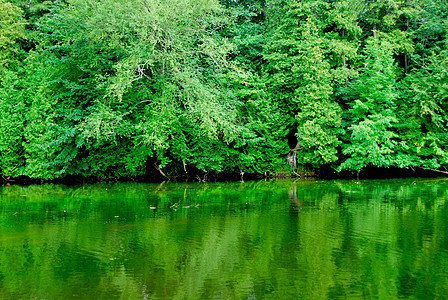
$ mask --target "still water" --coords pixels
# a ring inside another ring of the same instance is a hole
[[[103,184],[72,187],[53,185],[0,187],[0,299],[116,299],[281,299],[368,298],[383,299],[406,298],[447,298],[448,291],[448,181],[444,179],[413,179],[407,180],[350,181],[283,181],[193,184],[170,183],[160,184]]]

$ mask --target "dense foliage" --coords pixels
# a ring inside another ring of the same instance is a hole
[[[43,180],[75,176],[99,178],[128,177],[151,174],[197,176],[202,179],[218,174],[270,174],[289,169],[286,157],[289,152],[291,166],[356,173],[371,167],[445,170],[448,165],[447,103],[448,93],[448,4],[443,0],[300,0],[167,0],[105,0],[95,1],[73,0],[0,0],[0,172],[2,176],[26,176]]]

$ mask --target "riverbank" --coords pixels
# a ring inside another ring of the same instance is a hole
[[[167,176],[155,173],[143,176],[127,177],[93,177],[71,176],[50,180],[31,178],[26,176],[10,177],[10,176],[2,178],[2,185],[13,185],[11,184],[24,185],[50,183],[67,185],[90,184],[105,182],[125,182],[148,183],[158,183],[166,181],[179,182],[203,182],[249,181],[267,179],[299,179],[312,178],[328,180],[343,179],[364,179],[362,180],[375,179],[413,178],[447,177],[447,172],[439,170],[412,169],[388,168],[367,168],[358,174],[353,172],[342,172],[338,173],[333,170],[326,169],[312,170],[302,168],[297,171],[280,170],[276,172],[260,174],[240,173],[232,173],[230,174],[205,172],[194,174],[188,176],[184,174]]]

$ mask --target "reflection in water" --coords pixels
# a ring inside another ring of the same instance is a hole
[[[399,180],[353,182],[293,181],[198,184],[176,184],[168,182],[162,185],[134,184],[96,185],[73,188],[55,185],[21,187],[13,186],[0,188],[0,298],[40,298],[44,299],[67,298],[111,299],[118,298],[183,299],[214,298],[279,298],[283,299],[310,298],[443,298],[448,296],[448,228],[446,180],[418,181]]]
[[[297,195],[297,184],[295,183],[293,183],[288,191],[288,196],[290,200],[290,215],[293,216],[298,215],[300,208]]]

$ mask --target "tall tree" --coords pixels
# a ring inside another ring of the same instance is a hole
[[[9,176],[16,176],[21,175],[21,168],[23,165],[23,150],[22,145],[24,122],[24,104],[22,100],[20,82],[18,75],[20,71],[20,62],[24,55],[20,47],[20,39],[25,38],[25,27],[26,23],[21,9],[12,3],[2,0],[0,0],[0,131],[2,134],[0,136],[0,175]]]
[[[403,82],[403,89],[399,105],[399,114],[402,126],[400,129],[400,136],[408,141],[406,152],[412,160],[414,166],[435,169],[448,166],[448,152],[446,151],[448,144],[447,133],[448,117],[447,119],[448,107],[447,103],[448,97],[448,76],[447,71],[448,52],[445,45],[445,49],[436,55],[431,56],[426,63],[425,67],[415,70],[408,75]]]
[[[349,108],[346,114],[346,128],[347,132],[343,146],[343,154],[347,156],[340,166],[338,170],[350,170],[359,172],[364,168],[369,166],[380,167],[388,167],[396,164],[396,149],[398,141],[398,136],[396,132],[397,122],[396,102],[398,95],[395,70],[396,66],[392,56],[392,46],[387,42],[380,42],[377,38],[373,38],[368,41],[366,49],[366,66],[358,78],[349,86],[347,99]]]
[[[289,1],[285,2],[273,2],[270,15],[271,28],[270,39],[265,49],[265,57],[268,62],[267,71],[267,82],[269,94],[280,106],[291,131],[295,133],[298,148],[297,157],[299,164],[310,164],[316,167],[337,161],[337,148],[340,143],[337,136],[337,131],[340,126],[340,117],[341,111],[338,104],[334,102],[332,96],[334,88],[329,63],[325,56],[328,46],[327,41],[323,36],[323,29],[326,25],[324,16],[329,5],[323,1]]]

